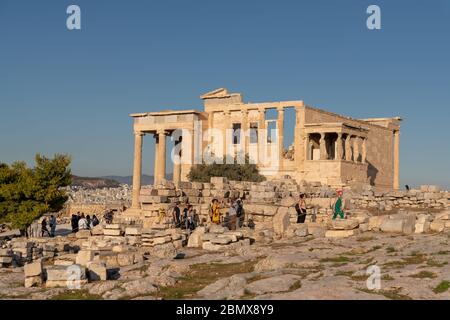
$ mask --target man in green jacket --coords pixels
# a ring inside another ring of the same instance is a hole
[[[334,213],[332,219],[335,220],[337,216],[338,214],[340,218],[343,219],[345,218],[345,215],[343,211],[343,202],[342,195],[343,197],[343,192],[342,190],[338,190],[337,192],[338,198],[335,203],[334,208]]]

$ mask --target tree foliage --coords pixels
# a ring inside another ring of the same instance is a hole
[[[35,158],[35,168],[28,168],[24,162],[17,162],[9,166],[6,164],[0,164],[0,219],[5,220],[12,223],[13,227],[24,230],[35,220],[48,212],[56,212],[62,209],[64,204],[68,198],[65,193],[61,188],[70,185],[72,177],[70,168],[71,158],[66,155],[57,154],[51,159],[45,157],[38,154]]]
[[[211,177],[225,177],[230,180],[239,181],[243,181],[260,182],[265,180],[264,176],[260,174],[256,164],[249,164],[249,157],[245,155],[245,164],[227,164],[225,158],[224,159],[222,164],[215,162],[211,164],[206,164],[204,163],[199,165],[193,166],[188,174],[188,178],[190,181],[201,182],[210,182]]]

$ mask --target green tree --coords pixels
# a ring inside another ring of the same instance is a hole
[[[51,159],[45,157],[38,154],[35,158],[36,164],[34,169],[28,168],[24,162],[17,162],[9,166],[5,164],[0,164],[0,219],[5,220],[12,223],[13,227],[19,229],[23,232],[32,222],[48,212],[56,212],[62,209],[64,204],[68,198],[65,193],[61,188],[71,184],[72,177],[70,168],[71,158],[66,155],[57,154]]]
[[[227,164],[225,158],[224,159],[222,164],[217,163],[207,164],[204,163],[199,165],[193,166],[188,174],[188,178],[190,181],[201,182],[210,182],[211,177],[225,177],[230,180],[239,181],[243,181],[260,182],[265,180],[264,176],[260,174],[256,164],[250,164],[248,154],[245,157],[245,164]]]

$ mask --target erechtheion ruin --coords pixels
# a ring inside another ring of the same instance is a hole
[[[227,163],[236,161],[244,155],[249,155],[249,159],[258,165],[261,173],[269,177],[290,176],[295,180],[316,181],[335,187],[356,184],[368,184],[381,189],[399,189],[399,137],[401,120],[399,117],[389,118],[355,119],[308,106],[302,101],[288,101],[253,103],[244,103],[241,93],[229,93],[226,89],[222,88],[207,93],[201,96],[204,103],[204,110],[165,111],[133,114],[134,122],[135,145],[133,183],[133,207],[138,209],[141,184],[143,135],[151,135],[155,140],[155,185],[166,177],[166,140],[169,136],[174,144],[172,159],[174,164],[173,179],[175,183],[187,180],[187,175],[191,167],[206,160],[222,161],[226,156]],[[289,109],[295,110],[295,125],[292,145],[286,148],[284,140],[285,124],[285,112]],[[271,109],[276,110],[278,116],[274,119],[268,119],[265,114]]]

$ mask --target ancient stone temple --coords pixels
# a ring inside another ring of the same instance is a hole
[[[141,183],[143,137],[147,135],[155,139],[155,166],[154,170],[155,184],[160,183],[166,176],[167,144],[172,142],[173,146],[170,159],[173,163],[173,179],[176,184],[186,180],[191,167],[206,161],[225,161],[229,163],[240,163],[246,159],[258,165],[260,172],[270,179],[274,177],[289,176],[296,180],[315,181],[335,187],[356,184],[369,184],[381,189],[397,189],[399,185],[399,150],[400,118],[355,119],[308,106],[302,101],[287,101],[252,103],[246,103],[240,93],[229,93],[226,89],[222,88],[207,93],[201,96],[204,105],[203,110],[166,111],[132,114],[134,121],[135,147],[133,181],[133,207],[138,208]],[[287,134],[285,125],[287,112],[294,125],[292,136],[292,144],[286,147],[284,138]],[[268,118],[268,112],[276,113],[276,117]]]

